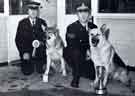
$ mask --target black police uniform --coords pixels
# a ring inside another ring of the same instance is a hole
[[[20,54],[21,62],[22,60],[21,68],[22,72],[27,75],[28,75],[34,72],[34,69],[36,65],[36,69],[38,73],[43,73],[43,64],[46,64],[46,48],[45,44],[41,46],[38,48],[37,48],[34,60],[39,62],[34,65],[35,62],[33,63],[32,57],[32,53],[33,49],[32,44],[33,40],[38,40],[45,43],[45,31],[44,33],[41,26],[43,26],[41,25],[47,26],[46,22],[42,19],[37,17],[36,20],[35,24],[32,27],[32,25],[29,18],[27,17],[20,21],[18,26],[15,40],[17,48],[18,48]],[[30,60],[24,60],[23,57],[24,53],[29,53],[30,55]]]
[[[89,49],[90,49],[89,40],[88,31],[87,31],[85,26],[84,28],[78,19],[77,21],[71,24],[67,27],[66,38],[67,46],[64,51],[64,56],[68,63],[69,64],[71,65],[73,74],[73,78],[72,83],[78,84],[79,82],[80,75],[81,76],[86,77],[92,80],[96,79],[95,78],[95,74],[94,65],[92,61],[91,60],[87,61],[86,60],[86,50]],[[88,22],[88,27],[91,29],[96,28],[98,27],[94,24],[90,22]]]

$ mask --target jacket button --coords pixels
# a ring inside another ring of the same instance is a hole
[[[82,42],[82,40],[79,41]]]

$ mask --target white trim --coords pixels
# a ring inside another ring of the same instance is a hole
[[[98,0],[91,0],[91,12],[92,16],[94,16],[94,17],[93,20],[94,18],[94,23],[97,24],[96,13],[97,15],[98,7]]]
[[[97,14],[98,6],[98,0],[91,0],[91,11],[92,13],[90,14],[94,15]]]
[[[9,16],[9,0],[4,0],[4,16]]]
[[[5,16],[4,13],[0,13],[0,16]]]
[[[106,18],[119,19],[135,19],[135,14],[134,13],[132,14],[118,13],[113,13],[115,14],[109,13],[98,13],[93,15],[95,16],[93,17],[102,18]]]

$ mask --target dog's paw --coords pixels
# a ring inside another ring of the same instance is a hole
[[[93,88],[97,88],[98,86],[98,79],[94,80],[94,82],[92,84]]]
[[[43,75],[43,82],[47,83],[48,81],[48,75]]]
[[[95,88],[95,83],[94,82],[90,82],[90,86],[91,88]]]

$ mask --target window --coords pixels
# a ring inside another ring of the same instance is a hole
[[[9,14],[26,14],[27,12],[27,5],[26,7],[27,2],[31,1],[29,0],[9,0],[9,10],[10,8],[9,12],[10,10]]]
[[[98,12],[101,13],[135,13],[135,0],[99,0],[99,5],[98,3],[99,8]]]
[[[4,13],[4,0],[0,0],[0,13]]]
[[[77,6],[83,4],[81,3],[85,3],[88,7],[89,6],[90,9],[91,7],[91,0],[66,0],[65,4],[66,2],[66,14],[75,14],[76,10],[76,8]]]

